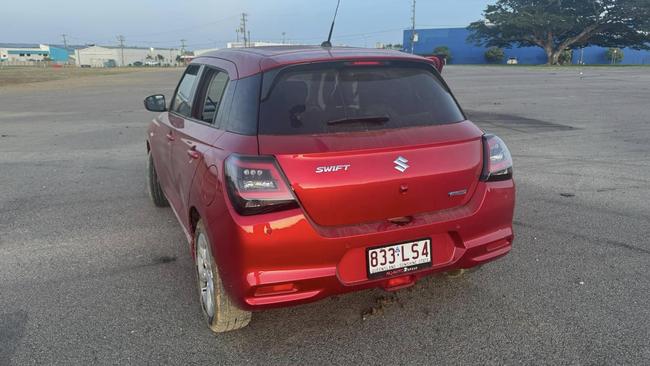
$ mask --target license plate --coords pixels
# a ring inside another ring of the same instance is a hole
[[[386,246],[369,248],[366,250],[367,272],[369,278],[376,278],[397,275],[407,273],[419,269],[431,266],[431,239],[423,239],[421,240]]]

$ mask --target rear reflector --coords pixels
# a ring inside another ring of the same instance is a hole
[[[409,275],[407,276],[403,276],[391,278],[387,281],[385,288],[387,290],[395,290],[412,285],[413,284],[414,284],[415,279],[413,276]]]
[[[252,215],[289,209],[299,207],[274,157],[256,156],[242,156],[234,154],[225,159],[225,174],[229,196],[236,211],[242,215]]]
[[[291,293],[296,292],[297,288],[291,283],[287,283],[285,284],[263,286],[256,289],[254,295],[256,297],[263,296],[267,296]]]

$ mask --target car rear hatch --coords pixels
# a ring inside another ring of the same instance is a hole
[[[272,81],[272,86],[265,86],[260,109],[259,154],[275,156],[302,207],[316,224],[324,226],[351,225],[390,219],[397,221],[419,213],[446,210],[463,205],[469,200],[478,182],[482,167],[482,132],[465,119],[448,89],[428,64],[383,62],[357,64],[352,62],[330,63],[295,67],[263,80],[266,84]]]

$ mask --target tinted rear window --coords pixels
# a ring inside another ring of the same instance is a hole
[[[231,108],[229,113],[227,126],[224,128],[231,132],[247,135],[256,135],[258,126],[257,124],[258,118],[258,102],[260,99],[260,86],[261,74],[256,75],[237,80],[236,87]]]
[[[259,134],[287,135],[292,134],[315,134],[399,128],[452,123],[464,120],[464,116],[451,95],[428,66],[402,65],[368,65],[360,66],[348,63],[339,63],[306,66],[287,70],[277,74],[267,95],[260,104]]]

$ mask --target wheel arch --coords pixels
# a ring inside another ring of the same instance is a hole
[[[198,222],[201,218],[201,216],[195,206],[192,206],[189,211],[189,218],[188,223],[189,221],[191,235],[194,236]]]

